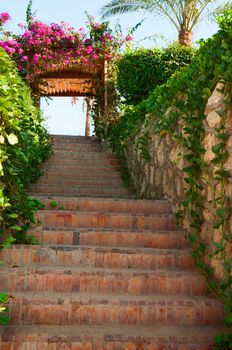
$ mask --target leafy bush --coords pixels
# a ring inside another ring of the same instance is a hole
[[[50,142],[47,132],[42,124],[43,118],[40,112],[34,105],[29,89],[18,75],[15,65],[4,51],[0,47],[0,155],[0,231],[2,235],[1,242],[5,241],[6,247],[14,240],[21,243],[26,242],[33,242],[31,238],[26,236],[26,232],[31,224],[34,220],[33,212],[40,207],[39,201],[30,199],[26,194],[24,189],[27,185],[38,177],[41,173],[39,167],[42,162],[47,158],[50,151]]]
[[[127,52],[117,64],[118,69],[117,84],[118,89],[124,100],[125,104],[129,104],[136,105],[144,99],[148,97],[149,93],[156,87],[166,82],[168,78],[178,70],[187,65],[191,62],[195,52],[193,48],[188,47],[177,44],[173,44],[164,49],[147,49],[143,48]]]

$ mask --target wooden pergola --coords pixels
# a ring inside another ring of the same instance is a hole
[[[80,97],[80,96],[92,98],[95,96],[97,87],[96,82],[98,77],[103,82],[104,86],[104,114],[107,115],[107,61],[102,59],[92,61],[85,64],[84,63],[80,63],[65,65],[61,64],[51,67],[44,72],[38,72],[36,76],[39,80],[39,97],[47,96],[48,97]],[[89,136],[90,124],[90,109],[87,105],[86,122],[86,136]]]

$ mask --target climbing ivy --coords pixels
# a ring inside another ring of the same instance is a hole
[[[153,130],[162,137],[168,134],[172,135],[184,149],[185,166],[183,170],[185,174],[185,197],[183,201],[183,209],[178,215],[183,218],[186,214],[191,220],[189,238],[193,247],[193,255],[197,265],[205,276],[210,290],[225,302],[227,314],[224,322],[228,327],[232,327],[232,260],[227,251],[227,247],[231,240],[231,235],[227,229],[229,217],[231,213],[225,193],[226,184],[231,174],[224,169],[224,164],[229,157],[225,147],[228,136],[225,131],[225,120],[228,107],[231,106],[232,98],[231,94],[232,76],[232,9],[219,18],[220,30],[211,38],[200,42],[200,48],[192,63],[187,67],[170,78],[167,83],[154,89],[147,99],[134,107],[125,108],[119,122],[111,127],[108,134],[108,139],[112,148],[125,165],[125,156],[128,144],[139,134],[142,128],[149,131]],[[205,150],[202,143],[205,134],[204,123],[205,117],[204,110],[207,102],[219,81],[225,87],[221,90],[225,97],[225,108],[217,112],[221,119],[221,128],[215,129],[218,142],[212,149],[215,156],[211,163],[218,166],[214,175],[216,181],[220,186],[220,194],[215,193],[215,218],[214,228],[220,230],[221,242],[213,242],[214,249],[202,239],[200,234],[204,219],[203,215],[204,203],[204,189],[207,184],[203,182],[202,174],[208,170],[204,160]],[[222,279],[218,280],[214,279],[214,271],[210,262],[215,257],[221,260],[224,271]],[[227,345],[231,346],[231,332],[226,336],[218,336],[215,340],[215,350],[228,349]],[[178,123],[182,124],[180,128],[175,127]]]
[[[41,206],[38,200],[30,199],[25,191],[25,187],[34,180],[41,174],[40,165],[47,157],[50,152],[50,142],[47,132],[42,124],[43,118],[40,112],[34,105],[29,89],[19,76],[15,65],[4,51],[0,47],[0,155],[0,231],[1,235],[0,240],[1,244],[8,248],[12,242],[25,243],[34,243],[33,237],[26,235],[31,223],[35,222],[34,215],[34,211],[38,210]]]

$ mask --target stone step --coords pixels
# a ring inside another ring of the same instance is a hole
[[[62,152],[60,153],[70,152],[87,153],[102,154],[103,152],[99,146],[98,144],[94,145],[82,144],[60,143],[62,144],[54,144],[52,147],[52,149],[54,154],[57,153]],[[112,153],[108,153],[106,154],[110,154]]]
[[[75,166],[82,165],[86,167],[90,165],[91,166],[119,166],[119,162],[117,159],[113,158],[108,158],[110,159],[104,158],[100,159],[100,158],[87,157],[77,158],[79,157],[67,158],[59,158],[51,157],[51,158],[44,162],[42,166],[42,169],[47,166],[54,166],[58,168],[63,166],[65,165],[69,166],[70,165]]]
[[[34,195],[38,193],[41,196],[61,196],[63,197],[67,196],[72,197],[84,196],[89,197],[103,197],[110,198],[114,197],[119,198],[124,198],[131,197],[129,190],[123,187],[124,186],[119,187],[91,186],[85,185],[87,186],[71,186],[65,185],[67,186],[51,185],[39,185],[33,184],[28,187],[28,191],[30,195]]]
[[[91,171],[89,171],[89,168],[83,167],[78,167],[77,170],[70,171],[66,169],[66,167],[62,169],[61,168],[58,172],[56,168],[47,169],[43,169],[44,176],[47,177],[61,178],[60,179],[64,178],[68,179],[79,178],[88,178],[99,179],[97,178],[103,179],[107,178],[108,179],[121,179],[121,174],[119,170],[117,171],[112,171],[112,169],[102,168],[104,169],[102,169],[98,167],[91,167]]]
[[[41,225],[44,229],[49,228],[60,227],[64,228],[68,227],[79,228],[83,227],[102,228],[138,229],[141,230],[145,229],[150,230],[177,230],[177,222],[175,217],[170,214],[144,214],[107,212],[103,213],[101,212],[79,211],[45,210],[41,210],[35,214],[36,218],[41,221]]]
[[[54,145],[55,144],[66,143],[70,143],[93,144],[99,144],[99,142],[97,138],[93,136],[88,137],[82,136],[63,135],[51,135],[51,137]]]
[[[77,187],[81,186],[86,187],[84,186],[97,187],[115,187],[119,188],[123,186],[122,181],[123,180],[119,179],[114,180],[105,178],[101,179],[78,178],[66,179],[67,178],[51,177],[53,176],[47,177],[43,176],[36,181],[35,185],[43,185],[56,186],[54,187],[61,186],[72,186]]]
[[[65,151],[67,150],[53,150],[53,154],[51,156],[48,161],[53,160],[58,160],[56,161],[63,160],[77,160],[84,159],[95,161],[95,160],[100,161],[108,161],[115,160],[118,162],[117,158],[112,154],[108,154],[103,152],[87,151],[85,150],[81,151],[74,149],[76,150]]]
[[[29,325],[23,326],[8,326],[1,330],[1,341],[2,345],[1,350],[97,350],[209,350],[213,348],[213,339],[215,335],[223,331],[223,327],[204,326],[206,327],[172,326],[156,326],[152,325],[146,326],[142,325],[138,326],[132,325],[123,326],[110,324],[106,326],[90,325],[74,325],[36,326]]]
[[[173,294],[204,295],[206,292],[206,285],[204,277],[199,275],[198,271],[192,271],[176,269],[170,269],[150,270],[123,268],[116,269],[102,268],[65,266],[65,267],[48,266],[28,267],[13,267],[2,266],[0,269],[0,290],[10,293],[19,292],[63,292],[67,293],[76,292],[99,292],[110,293],[133,294],[169,293]]]
[[[45,209],[52,209],[51,200],[57,202],[57,208],[62,207],[66,210],[90,211],[122,213],[122,212],[129,213],[154,214],[171,214],[172,210],[170,202],[165,200],[139,200],[131,199],[91,198],[72,198],[68,197],[64,198],[56,197],[51,198],[38,196],[36,198],[40,200],[45,206]]]
[[[119,247],[117,246],[126,247],[141,247],[165,249],[169,249],[173,248],[176,249],[185,248],[188,244],[184,232],[180,231],[160,231],[124,229],[106,229],[102,228],[98,229],[87,228],[55,230],[57,229],[47,230],[38,228],[34,230],[30,230],[29,234],[33,235],[41,244],[54,244],[59,245],[63,244],[70,245],[91,245],[102,246]]]
[[[22,293],[15,293],[9,305],[10,313],[10,324],[21,325],[32,324],[45,325],[68,325],[107,325],[111,324],[130,325],[183,325],[187,326],[222,325],[224,312],[222,303],[217,300],[208,298],[173,295],[163,295],[157,294],[136,296],[131,296],[116,294],[107,294],[71,293],[69,294],[59,293]]]
[[[0,259],[10,266],[20,266],[27,265],[31,266],[36,265],[75,266],[115,268],[132,268],[149,269],[153,270],[163,268],[176,268],[185,269],[194,268],[194,260],[188,250],[162,249],[140,248],[116,248],[106,247],[84,246],[69,246],[65,245],[61,246],[40,246],[16,245],[0,252]]]
[[[119,165],[113,165],[107,164],[109,165],[101,164],[103,163],[97,165],[93,164],[88,164],[88,167],[85,163],[83,164],[79,163],[75,165],[71,164],[66,164],[64,169],[63,164],[49,164],[48,162],[43,164],[41,168],[44,172],[48,171],[53,173],[53,175],[62,173],[63,172],[68,173],[72,172],[74,177],[75,174],[78,174],[83,171],[86,172],[86,170],[89,174],[91,172],[96,173],[100,173],[102,174],[104,172],[108,173],[108,174],[117,172],[120,173],[120,169],[121,169]]]

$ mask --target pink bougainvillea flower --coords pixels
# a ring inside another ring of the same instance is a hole
[[[28,56],[23,56],[22,59],[22,61],[26,62],[28,60]]]
[[[126,41],[130,41],[134,39],[132,36],[128,35],[127,35],[125,39]]]
[[[26,28],[25,24],[21,23],[19,23],[18,26],[20,28]]]
[[[0,25],[2,25],[6,23],[7,21],[11,19],[11,17],[8,13],[4,12],[2,13],[0,13]]]
[[[93,54],[93,58],[96,59],[100,58],[99,57],[97,54]]]

